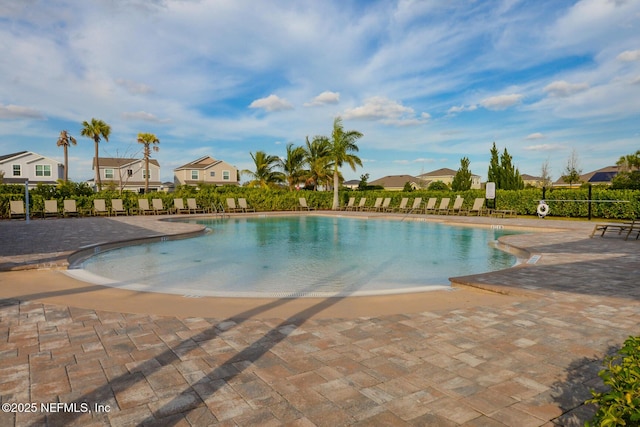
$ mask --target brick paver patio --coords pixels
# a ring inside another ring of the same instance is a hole
[[[0,425],[69,425],[280,426],[578,426],[590,418],[595,408],[583,404],[591,388],[600,386],[598,375],[604,355],[618,348],[627,336],[640,334],[640,286],[636,283],[640,267],[640,242],[614,235],[589,239],[590,223],[541,220],[439,217],[435,220],[476,223],[485,226],[555,227],[563,231],[507,236],[502,242],[529,251],[532,262],[504,271],[455,279],[455,282],[519,296],[503,304],[422,311],[352,318],[318,318],[314,316],[337,302],[332,299],[321,300],[283,319],[259,316],[271,306],[266,303],[234,318],[186,318],[114,312],[74,307],[72,294],[67,305],[46,304],[30,299],[15,298],[0,300]],[[35,266],[62,267],[73,250],[92,244],[198,231],[197,226],[163,221],[147,217],[129,217],[0,222],[0,264],[5,270]],[[0,272],[0,289],[12,284]]]

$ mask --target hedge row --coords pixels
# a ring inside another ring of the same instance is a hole
[[[79,210],[90,210],[93,206],[93,199],[106,199],[108,207],[112,198],[121,198],[126,209],[137,208],[139,198],[162,198],[165,207],[173,207],[173,198],[182,198],[195,197],[199,205],[204,207],[219,206],[226,206],[226,198],[246,198],[249,205],[260,211],[278,211],[293,210],[298,207],[298,197],[305,197],[309,205],[319,209],[331,209],[333,196],[331,191],[291,191],[276,189],[264,189],[240,187],[207,187],[197,190],[192,187],[180,187],[175,193],[151,193],[144,195],[128,192],[121,193],[111,190],[104,190],[97,193],[82,191],[72,194],[67,191],[61,191],[54,186],[43,186],[30,191],[30,211],[35,212],[42,212],[45,199],[57,199],[60,206],[65,198],[75,199]],[[634,218],[640,214],[640,190],[614,190],[595,188],[592,191],[592,200],[602,201],[591,203],[592,218]],[[350,197],[355,197],[357,204],[362,196],[367,198],[366,206],[372,206],[378,197],[391,197],[391,206],[398,206],[403,197],[409,198],[409,207],[415,197],[421,197],[425,203],[432,196],[440,200],[445,196],[454,199],[459,196],[464,198],[463,208],[471,208],[475,198],[481,198],[485,196],[484,190],[471,190],[459,192],[418,190],[410,192],[400,192],[379,190],[356,191],[343,189],[340,193],[341,205],[346,205]],[[589,203],[579,202],[588,200],[588,189],[551,189],[546,192],[546,201],[549,206],[549,216],[562,217],[588,217]],[[536,215],[537,204],[542,197],[542,191],[538,189],[525,189],[509,191],[498,190],[496,194],[496,208],[514,210],[520,215]],[[16,185],[0,185],[0,212],[6,216],[10,200],[24,200],[24,186]]]

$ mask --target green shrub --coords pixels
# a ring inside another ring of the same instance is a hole
[[[640,337],[629,337],[625,342],[622,348],[615,355],[607,357],[604,362],[605,369],[599,372],[599,376],[610,389],[606,392],[601,393],[592,390],[593,398],[586,401],[586,403],[593,403],[598,405],[598,409],[594,417],[586,426],[640,426]]]

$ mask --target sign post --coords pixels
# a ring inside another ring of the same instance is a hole
[[[496,210],[496,194],[495,183],[493,182],[488,182],[487,181],[485,190],[486,190],[485,198],[488,200],[492,200],[492,209]],[[487,208],[489,208],[489,204],[487,201]]]
[[[30,223],[30,216],[29,199],[29,195],[28,178],[25,182],[25,207],[26,211],[25,219],[26,223]]]

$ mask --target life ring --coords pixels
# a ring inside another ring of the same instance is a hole
[[[541,218],[543,218],[548,214],[549,210],[549,206],[543,201],[541,201],[538,206],[537,209],[538,216]]]

